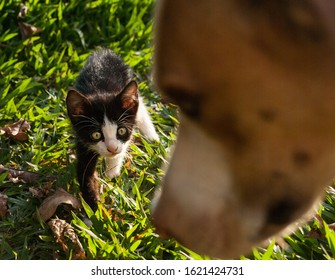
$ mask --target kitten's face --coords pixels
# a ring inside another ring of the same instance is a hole
[[[127,148],[135,122],[138,105],[137,84],[131,81],[121,93],[116,96],[105,94],[92,94],[85,96],[74,90],[70,90],[67,97],[67,107],[70,118],[79,140],[87,146],[87,148],[105,157],[113,157],[124,152]]]
[[[90,149],[105,157],[115,156],[119,154],[124,152],[127,148],[127,144],[130,139],[131,134],[133,126],[133,124],[128,122],[119,121],[111,120],[105,115],[103,124],[94,131],[90,133],[90,137],[92,141],[89,145]]]

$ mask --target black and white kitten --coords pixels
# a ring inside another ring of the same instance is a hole
[[[120,174],[120,170],[130,142],[134,126],[137,125],[141,132],[150,140],[159,140],[158,136],[147,111],[138,92],[138,87],[131,70],[118,56],[108,49],[102,49],[91,54],[76,81],[74,89],[69,90],[66,101],[68,113],[77,137],[77,176],[84,200],[95,210],[99,199],[99,188],[96,170],[96,165],[99,155],[105,157],[106,163],[106,173],[108,177],[112,178]]]

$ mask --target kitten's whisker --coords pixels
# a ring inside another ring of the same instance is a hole
[[[133,163],[132,158],[130,151],[127,150],[125,154],[125,158],[128,159],[130,159],[131,163],[132,161]]]
[[[91,127],[95,127],[91,125],[84,125],[86,126],[81,126],[81,127],[77,129],[77,133],[78,132],[83,129]]]
[[[107,112],[105,104],[103,102],[104,113],[106,116],[106,112]]]
[[[128,115],[124,117],[117,122],[121,122],[122,123],[123,122],[128,120],[126,119],[130,119],[135,117],[132,115]]]
[[[121,121],[119,120],[123,118],[122,117],[132,108],[128,108],[128,109],[124,111],[116,121],[117,122]]]
[[[94,119],[85,115],[76,115],[76,117],[79,117],[90,120],[94,120]]]
[[[129,124],[127,125],[132,125],[132,122],[131,121],[127,121],[127,118],[124,118],[117,123],[119,124],[123,124],[124,125]]]
[[[131,131],[133,127],[133,126],[126,123],[120,123],[119,125],[124,127]]]
[[[77,126],[81,126],[81,125],[86,123],[91,125],[94,126],[96,125],[92,122],[88,121],[82,121],[74,125],[76,127]]]
[[[128,109],[124,111],[119,117],[116,121],[117,122],[124,116],[129,109]]]
[[[80,117],[92,122],[93,123],[99,125],[99,122],[94,118],[89,117],[84,115],[77,115],[75,116]]]

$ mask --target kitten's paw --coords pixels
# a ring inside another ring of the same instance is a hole
[[[110,179],[114,179],[113,178],[120,175],[120,169],[114,168],[110,168],[112,169],[106,170],[106,174]]]

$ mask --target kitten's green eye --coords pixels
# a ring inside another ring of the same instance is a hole
[[[127,129],[124,127],[122,127],[117,130],[118,135],[123,136],[127,133]]]
[[[96,131],[91,134],[91,138],[94,140],[100,140],[102,135],[101,134],[100,132]]]

